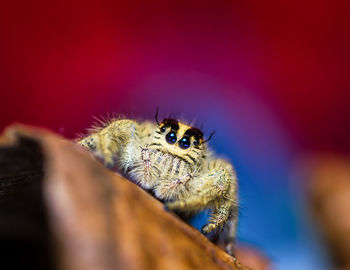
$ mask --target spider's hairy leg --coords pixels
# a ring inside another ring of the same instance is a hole
[[[217,200],[213,208],[213,212],[209,221],[209,223],[202,227],[202,231],[205,235],[215,230],[220,233],[219,238],[217,244],[225,247],[227,253],[233,256],[234,254],[234,245],[236,236],[238,217],[238,191],[237,193],[238,185],[236,175],[234,170],[231,164],[225,161],[216,160],[212,162],[213,170],[222,170],[219,168],[223,168],[227,173],[223,174],[219,177],[218,186],[221,186],[226,184],[225,189],[227,189],[227,193],[223,194],[223,196],[220,196],[221,200]]]
[[[206,208],[211,208],[213,211],[208,224],[203,227],[202,232],[207,234],[214,230],[222,228],[232,215],[237,204],[237,180],[233,168],[228,162],[221,160],[212,160],[209,165],[210,170],[208,172],[194,180],[194,185],[198,182],[198,187],[186,198],[172,202],[167,203],[166,206],[170,209],[174,209],[186,212],[197,212]]]
[[[219,228],[223,228],[224,226],[229,220],[235,211],[235,207],[233,206],[231,201],[227,200],[226,200],[216,206],[210,218],[209,223],[205,225],[202,229],[203,234],[207,234],[214,230]],[[237,218],[237,215],[235,215],[235,218]]]
[[[185,199],[168,202],[167,201],[166,206],[168,209],[175,210],[179,210],[185,212],[197,212],[206,208],[212,199],[210,195],[206,191],[209,191],[207,190],[203,192],[201,192],[197,195],[193,195],[190,197]]]
[[[79,144],[87,148],[93,152],[96,156],[101,158],[104,162],[107,167],[112,167],[116,164],[115,157],[119,155],[131,140],[135,137],[136,129],[138,126],[137,122],[127,119],[123,119],[119,120],[115,120],[111,121],[107,126],[93,129],[91,134],[77,142]]]
[[[215,179],[213,187],[213,191],[217,196],[213,203],[213,212],[208,224],[203,227],[202,231],[205,233],[209,233],[213,230],[218,228],[222,228],[225,223],[226,225],[228,221],[233,218],[237,218],[236,210],[238,205],[237,190],[238,187],[236,174],[231,164],[224,160],[219,159],[215,160],[212,160],[209,165],[210,170],[209,174],[215,177]]]

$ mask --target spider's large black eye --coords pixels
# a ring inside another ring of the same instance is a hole
[[[183,149],[185,149],[189,148],[191,143],[190,144],[190,139],[188,137],[184,137],[180,139],[178,143],[179,147]]]
[[[177,137],[175,132],[174,131],[170,131],[166,136],[166,140],[169,144],[173,144],[177,141]]]

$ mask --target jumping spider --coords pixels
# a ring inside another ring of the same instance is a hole
[[[79,141],[79,144],[87,148],[103,161],[106,166],[110,168],[116,167],[143,188],[152,191],[158,199],[164,201],[167,208],[187,214],[197,213],[205,209],[211,209],[211,216],[208,222],[201,230],[205,235],[216,231],[218,236],[216,241],[225,246],[227,251],[232,254],[234,240],[236,233],[238,200],[237,195],[237,180],[234,168],[229,162],[216,157],[212,151],[208,148],[200,130],[173,119],[164,119],[160,124],[155,115],[157,124],[147,121],[141,123],[130,119],[112,119],[100,127],[94,127],[89,135]]]

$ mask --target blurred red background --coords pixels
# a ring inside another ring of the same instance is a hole
[[[348,1],[146,1],[105,1],[3,1],[1,5],[1,77],[2,101],[0,123],[2,127],[14,121],[43,125],[53,128],[64,125],[68,135],[86,125],[86,121],[76,123],[75,119],[87,118],[87,112],[98,111],[108,106],[105,101],[112,97],[117,109],[128,96],[127,92],[135,83],[150,74],[171,66],[176,68],[186,65],[187,69],[210,74],[217,79],[229,84],[233,82],[254,85],[254,90],[268,101],[275,114],[288,124],[289,131],[296,135],[310,147],[349,151],[350,147],[350,116],[348,105],[350,100],[349,51],[350,43]],[[123,111],[131,104],[125,104]]]

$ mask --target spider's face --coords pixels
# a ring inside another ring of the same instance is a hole
[[[189,126],[178,121],[173,119],[164,119],[160,124],[153,138],[153,143],[149,146],[156,146],[157,149],[171,154],[177,156],[188,159],[192,161],[191,163],[195,163],[198,158],[202,157],[205,151],[205,146],[203,142],[203,133],[199,129]]]

